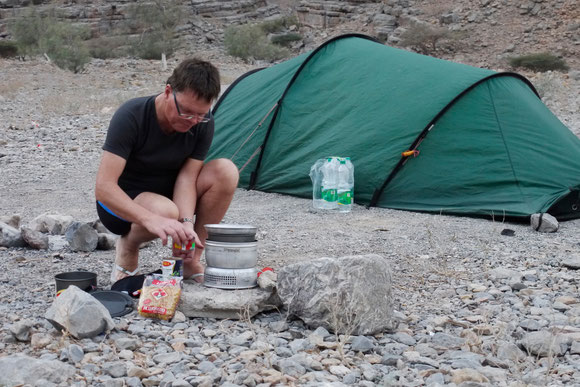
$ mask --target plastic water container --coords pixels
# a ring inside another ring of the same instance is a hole
[[[322,174],[321,191],[324,209],[337,209],[337,197],[338,175],[338,169],[339,163],[338,158],[334,157],[329,157],[323,165],[321,169]]]
[[[350,212],[352,208],[354,181],[354,173],[349,157],[345,159],[340,159],[340,163],[338,168],[337,199],[337,208],[339,212]]]
[[[340,212],[350,212],[354,199],[354,167],[349,157],[328,157],[326,158],[317,160],[312,166],[309,175],[312,181],[313,187],[313,207],[316,209],[329,210],[337,210]]]
[[[324,202],[322,198],[322,192],[321,188],[322,184],[322,176],[321,169],[327,159],[320,159],[315,162],[311,168],[309,175],[312,181],[313,187],[313,208],[318,209],[324,209]]]

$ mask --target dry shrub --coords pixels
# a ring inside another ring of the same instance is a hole
[[[282,16],[284,17],[279,17],[264,21],[259,24],[260,28],[266,33],[276,33],[284,31],[294,25],[298,25],[299,23],[297,16]]]
[[[11,77],[6,79],[3,78],[0,84],[0,96],[8,98],[12,98],[16,96],[20,89],[26,85],[26,81],[19,77]]]
[[[224,43],[228,54],[247,60],[250,58],[272,61],[282,59],[289,55],[289,50],[271,43],[268,39],[265,32],[259,25],[253,24],[244,24],[246,25],[228,27],[225,32]]]
[[[128,52],[128,38],[125,36],[104,36],[87,41],[87,46],[92,57],[101,59],[118,58],[125,56]]]
[[[270,40],[274,44],[285,47],[289,47],[292,43],[297,41],[302,40],[302,36],[300,34],[292,32],[288,32],[290,33],[285,33],[272,36]]]
[[[131,42],[132,50],[132,54],[143,59],[161,59],[163,53],[168,57],[173,54],[179,43],[175,36],[175,30],[183,18],[183,13],[179,1],[175,0],[156,0],[150,3],[139,2],[131,6],[128,12],[130,23],[128,32],[135,34]]]
[[[75,25],[69,21],[59,21],[54,15],[54,9],[42,15],[33,8],[29,13],[18,18],[9,27],[18,47],[19,53],[24,56],[31,56],[45,54],[59,67],[76,73],[82,71],[90,59],[88,50],[84,42],[89,36],[89,29],[85,26]]]
[[[564,59],[558,57],[548,52],[538,53],[508,58],[510,66],[517,68],[520,67],[539,72],[554,71],[567,71],[569,68]]]
[[[7,58],[16,57],[18,54],[18,47],[15,41],[4,40],[0,42],[0,57],[3,58]]]
[[[447,28],[434,26],[424,23],[413,23],[401,36],[401,45],[407,47],[415,47],[420,53],[427,54],[433,53],[437,50],[439,42],[446,40],[450,41],[454,39],[454,35]]]

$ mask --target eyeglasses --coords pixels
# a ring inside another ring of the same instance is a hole
[[[190,120],[195,118],[198,124],[199,123],[206,123],[210,121],[212,117],[211,112],[209,112],[206,114],[183,114],[181,113],[179,105],[176,98],[176,94],[174,90],[173,93],[174,100],[178,114],[182,118]]]

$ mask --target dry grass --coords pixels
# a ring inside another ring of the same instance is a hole
[[[12,78],[4,79],[0,83],[0,96],[11,99],[15,97],[19,92],[26,84],[24,80],[20,78]]]
[[[155,94],[152,90],[142,92],[138,91],[124,91],[120,90],[104,95],[103,93],[95,94],[89,94],[80,90],[76,90],[63,93],[56,93],[45,96],[40,99],[39,110],[46,114],[50,113],[69,116],[100,113],[111,114],[124,102],[132,98],[141,96]]]

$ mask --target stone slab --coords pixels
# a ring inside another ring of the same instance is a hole
[[[281,302],[277,294],[275,289],[268,290],[260,288],[230,290],[213,288],[206,287],[194,281],[184,281],[183,285],[183,289],[178,310],[188,317],[201,317],[225,319],[240,319],[249,318],[261,312],[275,309],[281,306]]]

